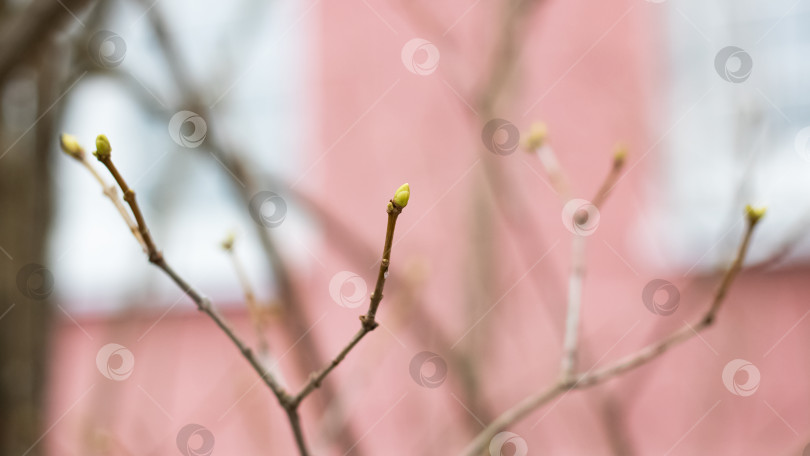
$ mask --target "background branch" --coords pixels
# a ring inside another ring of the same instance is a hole
[[[741,269],[756,225],[764,214],[764,209],[754,209],[749,206],[746,210],[747,226],[735,258],[726,272],[714,295],[704,316],[692,325],[688,324],[657,343],[649,345],[629,355],[602,369],[577,376],[571,381],[559,381],[536,394],[529,396],[502,414],[491,423],[464,449],[463,454],[473,456],[481,454],[494,436],[510,425],[524,418],[554,398],[570,390],[587,388],[616,377],[628,371],[645,364],[661,355],[676,345],[693,337],[713,323],[717,313],[731,285]]]

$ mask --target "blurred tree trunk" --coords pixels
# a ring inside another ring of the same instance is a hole
[[[54,123],[57,109],[51,108],[59,95],[59,72],[48,52],[42,52],[35,69],[19,71],[3,85],[0,127],[0,182],[0,212],[4,220],[0,224],[0,293],[0,406],[0,455],[43,455],[44,422],[45,418],[44,395],[46,383],[46,356],[52,311],[49,297],[53,287],[52,277],[46,262],[46,238],[52,215],[51,154],[55,145]]]

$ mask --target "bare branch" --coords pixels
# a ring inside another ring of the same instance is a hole
[[[584,389],[616,377],[637,367],[641,366],[663,354],[671,348],[693,337],[713,323],[727,293],[742,267],[755,227],[764,214],[764,209],[754,209],[749,206],[746,210],[747,227],[734,260],[726,272],[713,297],[705,314],[692,325],[686,325],[659,342],[649,345],[625,357],[606,367],[591,373],[586,373],[575,377],[575,381],[559,381],[539,392],[526,398],[502,414],[491,423],[463,450],[462,455],[475,456],[481,454],[494,436],[502,430],[525,417],[559,395],[574,389]]]
[[[109,198],[129,228],[132,234],[141,245],[145,252],[147,248],[140,233],[137,225],[133,220],[122,201],[119,197],[115,185],[107,183],[104,179],[92,165],[88,159],[85,152],[71,135],[62,134],[60,137],[60,145],[64,152],[81,163],[91,174],[96,180],[102,188],[103,194]]]
[[[231,234],[221,243],[223,248],[229,257],[243,292],[245,303],[249,313],[256,334],[259,354],[266,359],[271,359],[272,355],[270,351],[269,343],[265,335],[267,318],[266,315],[267,308],[260,306],[256,300],[253,288],[243,265],[239,257],[234,249],[235,235]],[[280,383],[285,384],[282,379],[280,373],[275,373]]]
[[[579,329],[581,317],[582,296],[586,269],[585,262],[585,236],[580,234],[574,234],[572,245],[572,256],[571,271],[569,281],[568,308],[566,320],[566,327],[563,345],[563,355],[561,369],[561,378],[563,382],[569,382],[575,370],[579,347]],[[611,169],[591,203],[598,209],[606,200],[620,173],[625,161],[626,155],[625,149],[620,149],[615,155]],[[574,223],[578,225],[586,223],[589,213],[582,214],[572,214]],[[562,175],[562,170],[557,171]]]
[[[371,295],[367,314],[360,316],[361,327],[348,343],[329,364],[317,372],[312,374],[308,382],[293,399],[293,403],[298,404],[309,394],[316,389],[331,371],[340,364],[347,355],[365,335],[375,329],[379,325],[376,321],[376,313],[383,296],[383,290],[388,274],[394,232],[397,219],[407,202],[410,190],[405,183],[398,191],[394,198],[388,203],[387,210],[388,218],[385,241],[377,279],[374,291]],[[406,191],[407,197],[403,200],[396,197]]]
[[[361,328],[334,360],[321,370],[312,374],[310,380],[297,395],[291,396],[248,346],[236,333],[224,318],[213,306],[210,300],[184,280],[168,263],[153,241],[140,208],[135,197],[135,191],[130,188],[112,160],[110,143],[104,135],[99,135],[96,141],[96,158],[105,165],[121,189],[137,224],[138,232],[145,245],[149,261],[162,270],[191,298],[200,311],[208,315],[230,339],[276,397],[279,403],[286,412],[301,456],[309,456],[303,433],[298,408],[303,399],[321,384],[326,377],[346,356],[357,343],[369,332],[377,328],[376,313],[383,297],[383,290],[388,273],[394,231],[397,218],[407,204],[410,196],[410,189],[407,183],[401,186],[387,205],[388,222],[383,253],[375,290],[371,295],[368,313],[360,317]],[[84,152],[72,136],[64,135],[60,141],[63,150],[80,161],[84,161]],[[237,272],[249,299],[253,300],[253,294],[240,263],[236,261]],[[228,239],[223,245],[227,251],[232,251],[233,241]],[[104,180],[97,176],[102,184]]]
[[[51,39],[56,33],[60,32],[65,23],[75,19],[76,15],[84,9],[91,0],[64,0],[60,1],[42,0],[35,0],[28,5],[26,9],[5,22],[0,29],[0,82],[4,81],[17,66],[33,56],[37,55],[36,50]]]

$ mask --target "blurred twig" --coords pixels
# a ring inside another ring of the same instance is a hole
[[[601,383],[647,363],[661,355],[673,347],[695,336],[713,323],[731,285],[741,269],[756,225],[764,214],[764,210],[759,210],[748,207],[746,211],[747,227],[734,260],[726,272],[711,300],[705,314],[691,325],[687,324],[660,341],[647,346],[630,355],[624,357],[601,369],[573,376],[568,381],[559,381],[536,394],[529,396],[501,415],[484,429],[464,450],[463,455],[474,456],[480,454],[497,432],[522,419],[554,398],[574,389],[583,389]]]
[[[265,227],[256,224],[256,233],[272,269],[278,289],[285,322],[282,328],[290,344],[297,344],[301,349],[295,351],[294,359],[300,372],[304,375],[320,368],[326,358],[309,332],[311,325],[294,284],[291,273],[274,239]],[[147,2],[141,2],[149,8],[147,16],[157,37],[163,55],[177,88],[182,96],[178,105],[193,110],[210,121],[214,118],[204,100],[204,96],[185,69],[181,53],[171,35],[164,19],[160,13]],[[210,124],[205,144],[215,159],[235,178],[234,188],[245,203],[249,202],[255,193],[260,190],[249,166],[240,155],[219,141],[213,128]],[[349,449],[357,440],[348,428],[339,434],[341,446]],[[333,388],[329,385],[323,385],[321,403],[326,404],[334,395]]]
[[[235,239],[235,235],[231,234],[221,243],[223,248],[229,257],[243,292],[246,305],[248,309],[250,318],[254,326],[257,339],[257,348],[261,357],[270,360],[272,356],[267,338],[265,334],[267,318],[267,309],[259,305],[246,271],[241,261],[234,248]],[[281,385],[285,384],[279,372],[274,372]],[[270,370],[275,363],[271,362],[267,364]]]
[[[569,280],[568,311],[566,320],[561,371],[561,381],[568,382],[575,372],[580,342],[579,337],[579,329],[581,317],[581,304],[585,272],[585,235],[577,232],[573,235],[571,261],[571,271]],[[612,168],[592,201],[593,206],[597,212],[608,196],[614,184],[620,173],[625,161],[625,151],[615,153]],[[583,212],[571,214],[572,218],[571,222],[575,227],[588,223],[588,218],[595,215],[583,210]],[[561,169],[559,173],[563,175]]]
[[[0,84],[6,79],[11,71],[21,63],[35,55],[42,45],[52,39],[62,28],[65,22],[77,20],[75,15],[80,13],[92,0],[34,0],[24,10],[5,21],[0,31]]]

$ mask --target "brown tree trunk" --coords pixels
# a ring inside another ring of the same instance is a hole
[[[50,107],[58,97],[59,79],[52,60],[42,57],[36,69],[20,71],[2,87],[5,117],[0,120],[0,218],[0,338],[0,455],[42,455],[45,416],[44,395],[46,380],[46,356],[52,311],[50,296],[54,288],[54,278],[48,266],[45,249],[52,210],[52,189],[50,172],[55,138],[54,126],[57,109]]]

